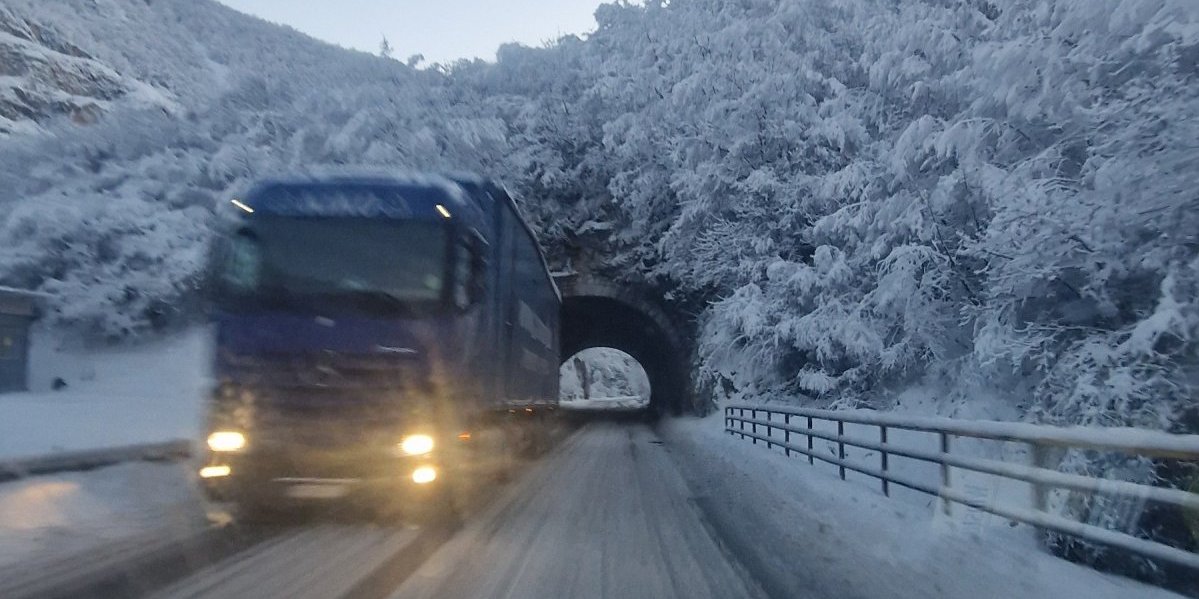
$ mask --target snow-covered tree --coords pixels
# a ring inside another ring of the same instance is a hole
[[[1012,0],[1008,2],[921,0],[691,0],[605,4],[596,11],[597,30],[584,39],[568,35],[545,48],[503,46],[495,64],[471,60],[427,70],[323,45],[206,2],[120,3],[142,29],[134,33],[87,2],[10,1],[9,14],[31,19],[156,99],[150,104],[115,99],[95,126],[40,123],[50,135],[9,136],[0,147],[0,282],[55,291],[59,318],[116,337],[184,319],[212,217],[257,176],[324,165],[473,170],[498,177],[513,188],[555,258],[581,246],[601,256],[609,273],[656,286],[703,312],[697,376],[739,393],[813,397],[823,403],[888,405],[895,393],[915,382],[942,387],[948,398],[966,401],[978,390],[1001,390],[1013,409],[1050,422],[1126,423],[1166,429],[1191,405],[1199,378],[1196,351],[1199,207],[1195,195],[1199,131],[1199,4],[1174,0]]]

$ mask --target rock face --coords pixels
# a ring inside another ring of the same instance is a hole
[[[78,124],[91,124],[101,117],[113,102],[129,94],[134,83],[65,39],[51,27],[18,16],[8,9],[0,6],[0,135],[34,132],[52,119],[65,117]]]

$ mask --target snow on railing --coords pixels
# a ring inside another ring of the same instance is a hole
[[[1182,490],[1061,472],[1049,467],[1049,448],[1082,449],[1199,462],[1199,435],[1184,435],[1128,428],[1059,427],[1021,423],[914,417],[873,412],[837,411],[789,407],[772,407],[739,403],[724,406],[726,432],[782,449],[789,457],[793,452],[807,456],[810,464],[818,460],[837,466],[844,481],[847,469],[880,479],[883,493],[889,497],[892,483],[941,498],[943,511],[948,513],[953,502],[1044,529],[1135,552],[1147,557],[1199,569],[1199,554],[1186,550],[1059,516],[1047,510],[1049,491],[1054,488],[1145,500],[1199,512],[1199,494]],[[952,467],[1032,484],[1033,502],[1032,508],[973,497],[953,485]],[[1030,447],[1031,463],[1027,465],[951,453],[951,439],[959,437],[1025,443]],[[889,457],[895,455],[940,465],[940,485],[890,472]],[[905,447],[887,441],[889,428],[933,433],[939,436],[939,451]],[[875,468],[846,460],[846,445],[879,452],[879,466]],[[846,423],[876,427],[878,440],[845,436]],[[823,455],[814,449],[814,438],[837,443],[836,457]],[[816,421],[836,423],[837,433],[823,432],[814,427]],[[807,440],[804,446],[792,444],[793,433]]]
[[[176,440],[160,443],[144,444],[98,449],[62,452],[25,458],[9,459],[0,458],[0,482],[22,478],[27,476],[72,471],[88,470],[120,463],[139,461],[175,461],[188,458],[191,454],[192,448],[190,441]]]

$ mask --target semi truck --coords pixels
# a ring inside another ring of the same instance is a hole
[[[249,518],[310,504],[349,503],[420,518],[452,516],[459,492],[505,476],[518,454],[532,452],[545,443],[545,425],[557,406],[560,297],[535,236],[510,194],[498,183],[474,175],[415,175],[306,177],[265,181],[231,203],[232,217],[217,238],[209,281],[215,332],[212,391],[199,481],[212,499],[232,504],[236,514]]]

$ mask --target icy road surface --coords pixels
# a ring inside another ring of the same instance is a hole
[[[820,599],[981,599],[1085,597],[1096,599],[1178,599],[1178,595],[1061,560],[1045,553],[1030,530],[976,518],[945,520],[934,499],[921,503],[883,497],[875,482],[857,476],[841,482],[834,468],[822,468],[722,433],[720,417],[664,420],[653,430],[639,422],[593,421],[578,430],[504,486],[492,487],[469,504],[463,529],[413,528],[340,516],[299,518],[289,526],[205,529],[187,465],[129,464],[87,472],[31,478],[0,485],[0,596],[141,596],[157,588],[159,597],[418,598],[758,597]]]
[[[383,566],[389,557],[413,542],[418,533],[413,529],[325,524],[306,528],[295,528],[280,534],[153,594],[152,599],[251,598],[306,599],[323,599],[352,596],[359,583],[377,568]]]
[[[394,599],[484,597],[494,599],[587,598],[706,598],[759,597],[763,595],[713,539],[691,499],[690,492],[657,436],[643,424],[595,422],[567,439],[506,494],[493,503],[429,559],[399,589]]]

